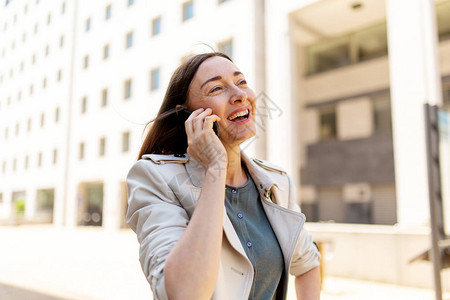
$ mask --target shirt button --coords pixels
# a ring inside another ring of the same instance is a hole
[[[237,193],[237,190],[233,188],[231,191],[234,195],[235,194]]]
[[[244,216],[240,213],[237,214],[237,215],[239,219],[242,219],[243,217]]]
[[[249,240],[246,244],[248,248],[252,247],[252,244]]]

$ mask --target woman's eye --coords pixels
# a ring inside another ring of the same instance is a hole
[[[247,84],[246,80],[241,80],[241,82],[240,80],[238,84],[241,85],[246,85]]]
[[[214,87],[214,88],[210,90],[210,93],[213,93],[218,91],[221,90],[221,87],[217,86],[218,87]]]

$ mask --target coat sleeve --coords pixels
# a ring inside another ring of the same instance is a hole
[[[140,245],[139,254],[139,258],[142,269],[150,285],[154,295],[154,300],[167,300],[168,298],[165,286],[163,271],[166,259],[170,251],[185,231],[189,220],[187,213],[180,204],[164,178],[160,172],[159,166],[148,160],[139,160],[131,169],[127,177],[128,206],[127,215],[127,223],[136,234]]]
[[[296,276],[301,275],[320,265],[320,254],[316,246],[313,242],[311,234],[305,229],[303,223],[303,227],[301,231],[294,250],[293,256],[290,267],[290,274]],[[289,183],[289,208],[297,212],[302,212],[298,204],[295,191],[295,187],[290,177],[287,175]]]

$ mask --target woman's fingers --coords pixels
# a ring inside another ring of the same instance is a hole
[[[200,113],[204,111],[203,107],[192,112],[185,122],[185,126],[186,132],[188,136],[193,134],[194,130],[193,126],[193,122],[194,118],[196,118]]]

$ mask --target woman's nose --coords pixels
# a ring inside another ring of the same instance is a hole
[[[232,104],[238,101],[244,102],[247,100],[247,96],[246,92],[238,87],[234,87],[232,97],[231,95],[230,101]]]

